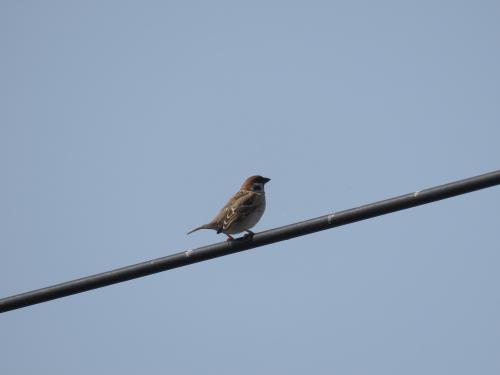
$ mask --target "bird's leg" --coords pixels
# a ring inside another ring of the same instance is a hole
[[[234,240],[234,238],[228,234],[226,234],[228,238],[227,238],[226,242],[227,240],[228,242]]]
[[[248,233],[246,234],[245,234],[243,238],[248,239],[252,238],[253,237],[255,233],[249,230],[244,230]]]

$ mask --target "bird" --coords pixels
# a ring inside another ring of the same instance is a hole
[[[188,232],[188,235],[201,229],[210,229],[214,230],[218,233],[223,233],[228,237],[227,242],[235,239],[230,235],[244,232],[248,233],[242,238],[251,238],[255,234],[250,229],[256,225],[264,213],[266,205],[264,186],[271,179],[258,175],[247,177],[241,186],[239,191],[234,194],[214,218],[214,219],[207,224],[202,225]]]

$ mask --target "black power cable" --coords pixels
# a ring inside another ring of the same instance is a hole
[[[419,191],[312,219],[284,226],[255,234],[252,239],[238,239],[233,241],[217,243],[192,250],[185,251],[160,258],[89,276],[36,290],[0,299],[0,312],[4,312],[83,292],[168,270],[254,248],[359,221],[440,200],[494,186],[500,184],[500,170]]]

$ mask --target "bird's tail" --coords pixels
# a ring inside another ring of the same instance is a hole
[[[192,233],[201,229],[213,229],[213,227],[209,224],[206,224],[202,225],[188,232],[187,235],[191,234]]]

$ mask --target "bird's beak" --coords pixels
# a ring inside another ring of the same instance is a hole
[[[263,181],[264,179],[264,184],[270,181],[272,179],[268,178],[265,178],[264,176]]]

